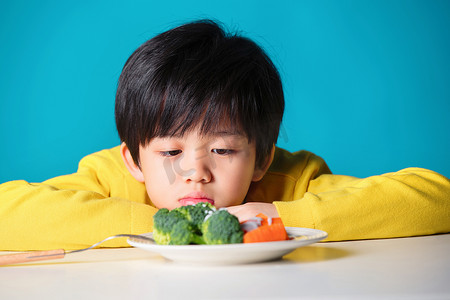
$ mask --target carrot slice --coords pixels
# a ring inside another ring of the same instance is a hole
[[[255,229],[245,233],[243,238],[243,242],[247,243],[266,242],[273,241],[287,240],[288,238],[285,228],[280,218],[269,218],[263,214],[258,214],[257,217],[262,218],[261,226]]]

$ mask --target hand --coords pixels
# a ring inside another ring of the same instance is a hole
[[[270,203],[254,202],[250,202],[245,204],[236,206],[231,206],[227,208],[228,212],[238,217],[240,223],[242,222],[256,216],[257,214],[261,213],[271,218],[275,218],[279,217],[278,211],[276,210],[276,206]]]

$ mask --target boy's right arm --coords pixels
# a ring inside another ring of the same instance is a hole
[[[118,147],[88,156],[81,161],[77,173],[54,178],[41,183],[29,183],[25,181],[12,181],[0,185],[0,250],[31,250],[60,248],[69,249],[79,249],[95,243],[111,235],[122,233],[140,234],[146,232],[152,231],[152,216],[158,210],[151,205],[145,190],[145,186],[132,178],[121,163]],[[105,246],[127,246],[125,238],[108,242]]]

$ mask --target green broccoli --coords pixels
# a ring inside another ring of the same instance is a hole
[[[154,226],[153,237],[157,244],[166,245],[186,245],[192,242],[197,242],[197,236],[193,232],[193,227],[191,224],[183,214],[175,210],[170,211],[164,208],[158,211],[154,216]]]
[[[243,241],[243,232],[240,227],[238,219],[225,210],[216,210],[215,207],[208,203],[200,203],[193,205],[189,205],[176,208],[170,211],[164,208],[159,210],[154,216],[154,226],[153,237],[157,244],[164,245],[210,244],[217,244],[240,243]]]
[[[203,223],[207,215],[212,213],[217,209],[209,203],[201,202],[194,205],[188,205],[177,208],[175,210],[183,214],[191,224],[193,227],[194,233],[200,235],[202,234],[201,229]]]
[[[237,217],[231,214],[226,210],[218,210],[210,215],[203,223],[202,228],[203,238],[206,244],[220,244],[243,243],[243,232],[241,228]]]

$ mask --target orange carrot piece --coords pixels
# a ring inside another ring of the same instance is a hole
[[[280,218],[273,218],[271,223],[269,226],[269,218],[261,213],[256,216],[263,219],[261,226],[244,234],[243,241],[244,243],[248,243],[265,242],[274,241],[287,240],[288,238],[285,228]]]

